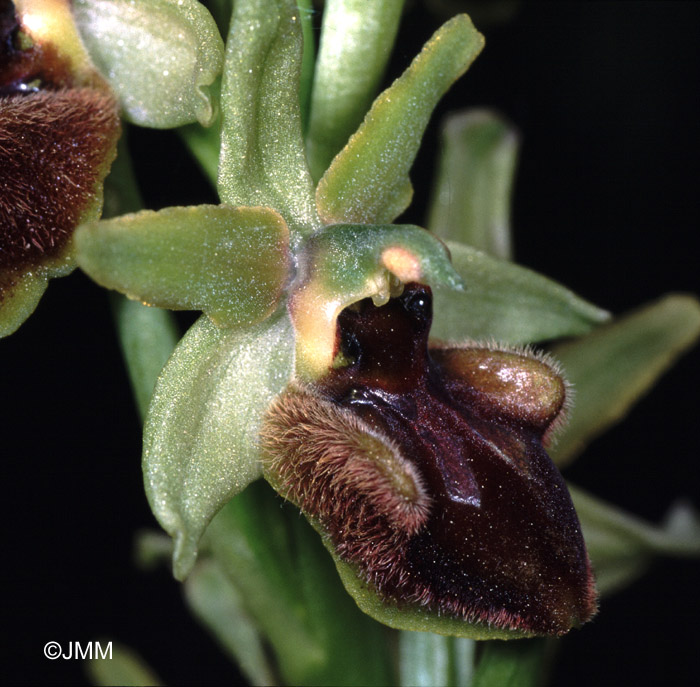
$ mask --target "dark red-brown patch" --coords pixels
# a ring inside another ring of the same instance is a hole
[[[417,604],[448,615],[530,633],[560,635],[593,616],[596,606],[593,580],[578,520],[563,480],[541,446],[544,428],[520,422],[515,414],[498,415],[481,403],[470,404],[471,394],[462,381],[430,359],[427,343],[431,316],[431,296],[428,288],[410,284],[402,296],[379,308],[367,300],[339,317],[339,346],[350,365],[331,371],[314,389],[292,389],[271,409],[265,428],[266,469],[275,486],[324,528],[342,558],[352,563],[383,598],[399,604]],[[391,488],[385,484],[371,494],[358,488],[353,478],[333,482],[333,470],[344,470],[353,460],[348,451],[336,451],[328,426],[334,416],[336,437],[345,436],[349,417],[396,447],[419,481],[429,508],[416,529],[396,517],[395,494],[384,493]]]
[[[116,102],[111,96],[87,87],[0,97],[0,293],[11,286],[19,274],[49,258],[61,256],[85,210],[97,203],[100,187],[113,160],[120,127]]]

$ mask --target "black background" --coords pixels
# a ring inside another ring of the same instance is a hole
[[[670,291],[699,292],[697,233],[699,229],[697,190],[700,153],[698,86],[700,82],[700,3],[655,2],[523,3],[509,23],[483,26],[488,47],[442,103],[414,168],[415,204],[403,219],[421,224],[437,145],[437,123],[445,111],[470,106],[493,106],[517,124],[523,139],[513,211],[517,260],[553,277],[594,302],[619,314]],[[115,339],[106,295],[79,273],[53,282],[34,316],[13,336],[0,342],[3,496],[2,503],[2,678],[6,683],[53,685],[86,682],[79,661],[49,661],[42,656],[44,643],[113,638],[135,647],[170,685],[236,683],[238,675],[184,608],[179,587],[166,570],[144,573],[132,566],[133,537],[139,529],[157,527],[145,501],[140,475],[140,427]],[[597,620],[564,640],[552,684],[695,685],[700,605],[697,561],[659,561],[641,581],[604,602]],[[594,443],[568,474],[574,482],[649,519],[658,520],[679,494],[700,503],[697,432],[700,354],[697,350],[683,358],[620,427]],[[215,201],[171,132],[140,132],[132,135],[140,179],[149,207]],[[409,5],[391,65],[391,77],[401,72],[439,22],[421,6]]]

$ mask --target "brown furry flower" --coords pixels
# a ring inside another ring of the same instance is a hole
[[[354,567],[361,578],[387,603],[424,609],[503,630],[532,634],[559,635],[592,617],[596,609],[594,584],[578,520],[563,480],[542,447],[543,439],[557,422],[566,403],[566,386],[554,365],[529,353],[486,347],[428,349],[432,302],[429,288],[412,284],[397,298],[378,308],[369,299],[341,313],[338,328],[338,359],[344,362],[313,386],[291,386],[270,408],[263,430],[266,475],[281,494],[299,506],[332,543],[339,557]]]

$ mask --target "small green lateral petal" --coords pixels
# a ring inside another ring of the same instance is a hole
[[[82,37],[94,62],[117,94],[128,120],[140,125],[158,128],[169,128],[196,121],[208,126],[217,114],[208,89],[222,70],[224,46],[214,20],[204,6],[196,0],[150,0],[143,2],[128,0],[73,0],[74,16]]]
[[[466,15],[457,15],[435,33],[405,72],[376,99],[361,126],[335,158],[318,185],[316,199],[319,213],[324,223],[387,223],[392,221],[409,205],[411,194],[409,173],[426,127],[434,107],[453,82],[464,73],[483,47],[483,39]]]
[[[442,288],[434,289],[434,318],[431,336],[452,342],[466,339],[493,340],[508,344],[521,344],[567,336],[581,335],[610,318],[607,312],[585,301],[561,285],[533,271],[506,261],[497,259],[468,246],[448,241],[454,268],[464,281],[465,289],[459,293]]]
[[[428,229],[442,239],[458,241],[502,259],[511,259],[510,204],[512,184],[518,146],[518,138],[513,128],[495,114],[485,110],[473,110],[449,116],[442,128],[442,149],[429,214]]]
[[[157,212],[146,211],[85,225],[76,232],[75,242],[78,264],[99,284],[119,291],[132,298],[161,308],[203,310],[218,324],[230,326],[252,323],[269,315],[276,307],[289,275],[288,229],[282,217],[269,208],[236,208],[201,205],[187,208],[168,208]]]
[[[556,444],[549,453],[560,468],[571,462],[590,441],[623,418],[633,406],[682,353],[695,343],[700,335],[700,304],[694,297],[683,295],[669,295],[600,329],[584,338],[554,347],[553,352],[562,365],[565,375],[572,383],[576,393],[574,406],[569,415],[569,421],[558,436]]]
[[[391,52],[405,0],[375,0],[369,3],[364,0],[333,0],[325,4],[319,52],[312,91],[311,114],[307,136],[307,151],[312,174],[316,180],[320,178],[334,157],[361,123],[375,95]]]
[[[264,205],[277,209],[287,221],[295,241],[320,227],[313,198],[313,186],[306,162],[302,136],[299,96],[299,85],[302,61],[302,28],[296,3],[291,0],[238,0],[235,5],[227,46],[222,88],[222,142],[218,185],[221,201],[231,205]]]
[[[290,297],[290,309],[297,334],[297,371],[303,378],[314,379],[324,374],[333,362],[336,336],[336,319],[344,308],[360,300],[371,297],[377,305],[384,304],[401,289],[401,283],[417,282],[454,289],[462,289],[462,282],[450,263],[448,251],[442,243],[424,229],[413,225],[335,225],[326,228],[307,241],[304,251],[299,257],[299,272]]]
[[[288,384],[293,368],[294,338],[288,317],[283,312],[243,332],[220,329],[204,317],[200,318],[181,341],[162,373],[156,386],[144,429],[144,479],[151,508],[165,530],[175,539],[174,570],[176,577],[183,580],[196,560],[198,541],[211,519],[226,502],[261,474],[257,443],[257,436],[263,413],[270,402]]]
[[[655,556],[686,557],[700,557],[700,515],[686,503],[679,501],[671,507],[660,525],[653,525],[602,500],[580,489],[569,484],[570,493],[579,517],[586,545],[595,571],[598,590],[603,595],[609,594],[627,585],[642,574]]]

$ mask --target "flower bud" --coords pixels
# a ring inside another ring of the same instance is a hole
[[[489,348],[428,349],[432,299],[429,287],[409,283],[402,295],[377,308],[369,298],[342,312],[338,320],[336,366],[317,382],[292,386],[270,407],[262,433],[266,476],[282,495],[298,505],[325,537],[337,554],[384,603],[403,611],[417,608],[435,615],[459,619],[475,626],[474,636],[484,636],[484,627],[498,635],[560,635],[591,618],[596,609],[594,584],[578,520],[564,482],[541,445],[565,406],[566,386],[553,365],[530,354]]]

